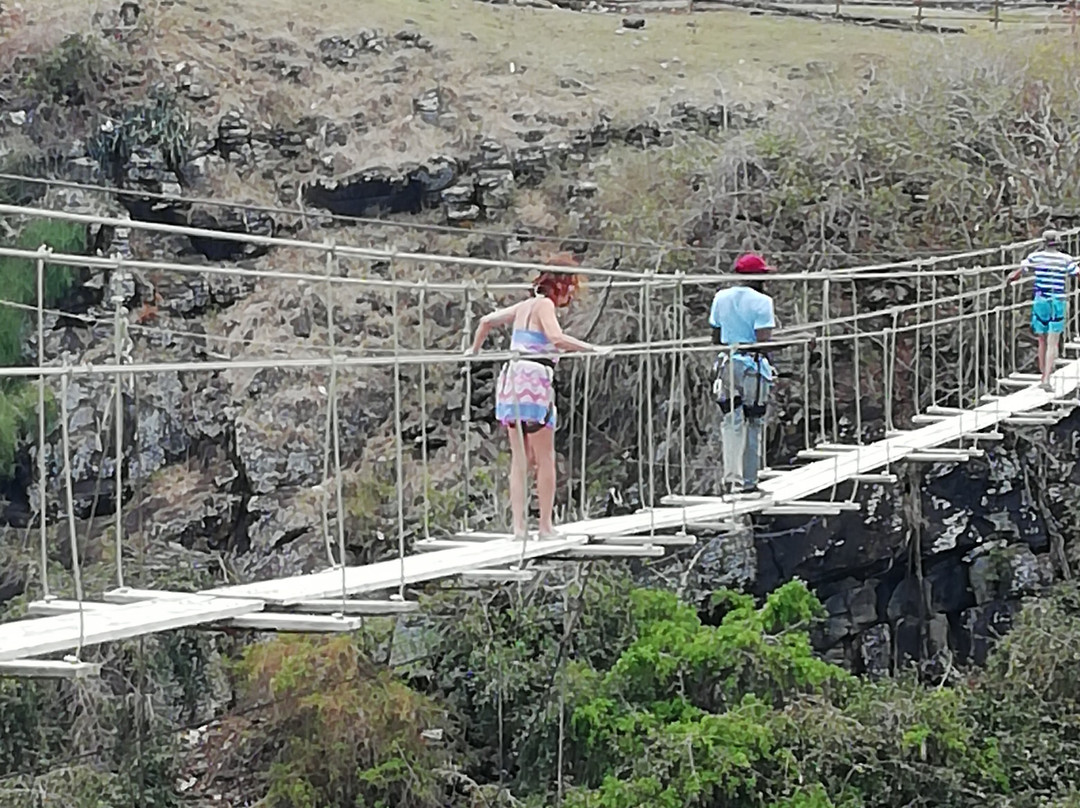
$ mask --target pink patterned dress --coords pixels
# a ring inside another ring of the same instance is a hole
[[[549,356],[539,356],[535,359],[524,358],[512,360],[503,367],[498,378],[496,393],[496,418],[500,423],[507,425],[520,422],[527,433],[542,427],[555,430],[557,419],[554,385],[554,368],[558,358]],[[515,329],[512,335],[510,350],[524,354],[554,354],[554,347],[542,331],[527,329]]]

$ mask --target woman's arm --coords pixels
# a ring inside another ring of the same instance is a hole
[[[557,349],[565,351],[599,351],[597,347],[586,342],[579,340],[564,333],[558,321],[553,302],[546,298],[542,298],[536,308],[541,328],[548,339]]]
[[[478,325],[470,352],[475,353],[479,351],[491,330],[495,326],[512,322],[519,306],[528,301],[523,301],[511,306],[489,313],[481,318]]]

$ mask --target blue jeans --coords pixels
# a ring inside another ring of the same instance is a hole
[[[761,441],[765,417],[765,409],[773,382],[759,373],[757,367],[736,359],[729,364],[726,356],[721,356],[718,361],[713,393],[722,410],[720,427],[722,447],[723,479],[724,487],[753,486],[757,484]],[[739,406],[730,407],[732,397]]]

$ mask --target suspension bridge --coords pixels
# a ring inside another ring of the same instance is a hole
[[[37,266],[38,305],[24,307],[36,315],[38,364],[0,369],[0,377],[35,380],[38,388],[37,509],[42,597],[28,604],[28,617],[0,624],[0,676],[89,676],[99,667],[81,660],[86,647],[186,627],[315,633],[356,630],[366,616],[404,614],[419,609],[406,587],[453,577],[497,584],[532,580],[535,561],[658,557],[696,542],[694,531],[723,535],[749,529],[752,514],[832,516],[860,509],[857,487],[895,484],[898,463],[959,463],[982,455],[1003,429],[1051,426],[1080,404],[1080,344],[1065,341],[1047,392],[1029,372],[1035,352],[1027,342],[1027,289],[1004,285],[1003,278],[1037,242],[1019,242],[988,249],[854,268],[777,274],[768,278],[781,321],[774,345],[794,354],[807,410],[817,405],[818,423],[802,418],[804,446],[789,467],[765,467],[759,496],[691,494],[686,439],[688,409],[714,407],[711,401],[695,401],[687,375],[693,360],[711,361],[718,348],[699,334],[707,331],[704,310],[687,326],[685,294],[735,281],[734,276],[590,268],[576,270],[637,304],[641,340],[619,344],[604,359],[581,353],[563,355],[582,390],[583,410],[568,428],[581,434],[578,519],[562,523],[559,538],[517,540],[468,519],[439,533],[429,523],[428,485],[422,485],[424,538],[407,541],[405,504],[404,429],[419,427],[425,484],[428,479],[427,375],[434,370],[513,358],[506,350],[466,357],[458,346],[425,344],[425,312],[454,300],[463,306],[462,347],[471,336],[472,307],[490,295],[524,293],[541,264],[398,251],[226,232],[53,210],[0,205],[0,215],[43,218],[180,236],[233,240],[265,247],[283,247],[322,259],[322,272],[143,261],[118,253],[105,257],[0,248],[0,256],[27,259]],[[124,380],[164,373],[231,373],[279,367],[328,374],[322,500],[327,567],[319,572],[189,592],[140,589],[124,585]],[[43,276],[51,264],[121,272],[161,272],[220,276],[320,289],[326,314],[326,345],[286,357],[272,345],[267,356],[245,354],[192,361],[138,362],[124,352],[125,340],[143,326],[116,299],[115,356],[106,364],[53,362],[45,353]],[[343,507],[339,391],[346,378],[375,368],[393,371],[396,488],[399,532],[396,558],[358,566],[347,565]],[[117,500],[114,532],[117,586],[90,599],[82,589],[73,490],[68,384],[85,376],[111,379]],[[600,362],[636,361],[640,381],[638,466],[643,507],[631,514],[590,518],[584,485],[591,381]],[[75,598],[58,598],[49,589],[48,481],[45,445],[45,389],[58,390],[64,496],[56,509],[67,523]],[[336,337],[334,295],[359,292],[390,296],[393,325],[389,350],[349,348]],[[462,436],[466,480],[473,434],[471,375],[466,373]],[[871,392],[884,402],[884,432],[872,435],[860,408]],[[654,411],[659,358],[668,359],[666,412]],[[463,268],[509,275],[512,280],[482,283],[452,279]],[[408,307],[420,324],[418,345],[407,345],[400,325]],[[406,398],[419,397],[419,424],[403,424]],[[839,389],[850,392],[854,419],[837,417]],[[1077,254],[1079,228],[1062,234],[1069,253]],[[418,388],[404,393],[403,375],[418,370]],[[1067,334],[1080,333],[1076,305],[1071,305]],[[904,299],[888,300],[900,283],[908,291]],[[853,484],[846,499],[835,498],[843,483]],[[330,524],[331,499],[336,509],[336,538]],[[678,312],[658,326],[662,311]],[[568,489],[568,513],[577,497]],[[954,347],[946,361],[941,345]]]

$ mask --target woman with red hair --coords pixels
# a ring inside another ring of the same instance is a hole
[[[556,481],[554,434],[558,422],[553,381],[558,351],[587,351],[609,353],[610,349],[601,348],[571,337],[562,331],[556,315],[557,309],[569,306],[580,283],[576,275],[557,271],[543,271],[535,281],[531,298],[486,315],[480,320],[470,352],[478,352],[492,328],[497,325],[513,324],[510,350],[523,355],[504,366],[499,375],[496,390],[496,419],[507,427],[511,445],[510,495],[514,536],[523,539],[527,534],[526,508],[526,480],[529,466],[534,470],[539,508],[539,537],[548,538],[556,535],[552,520]],[[549,265],[575,267],[579,264],[571,255],[559,254],[546,261]]]

